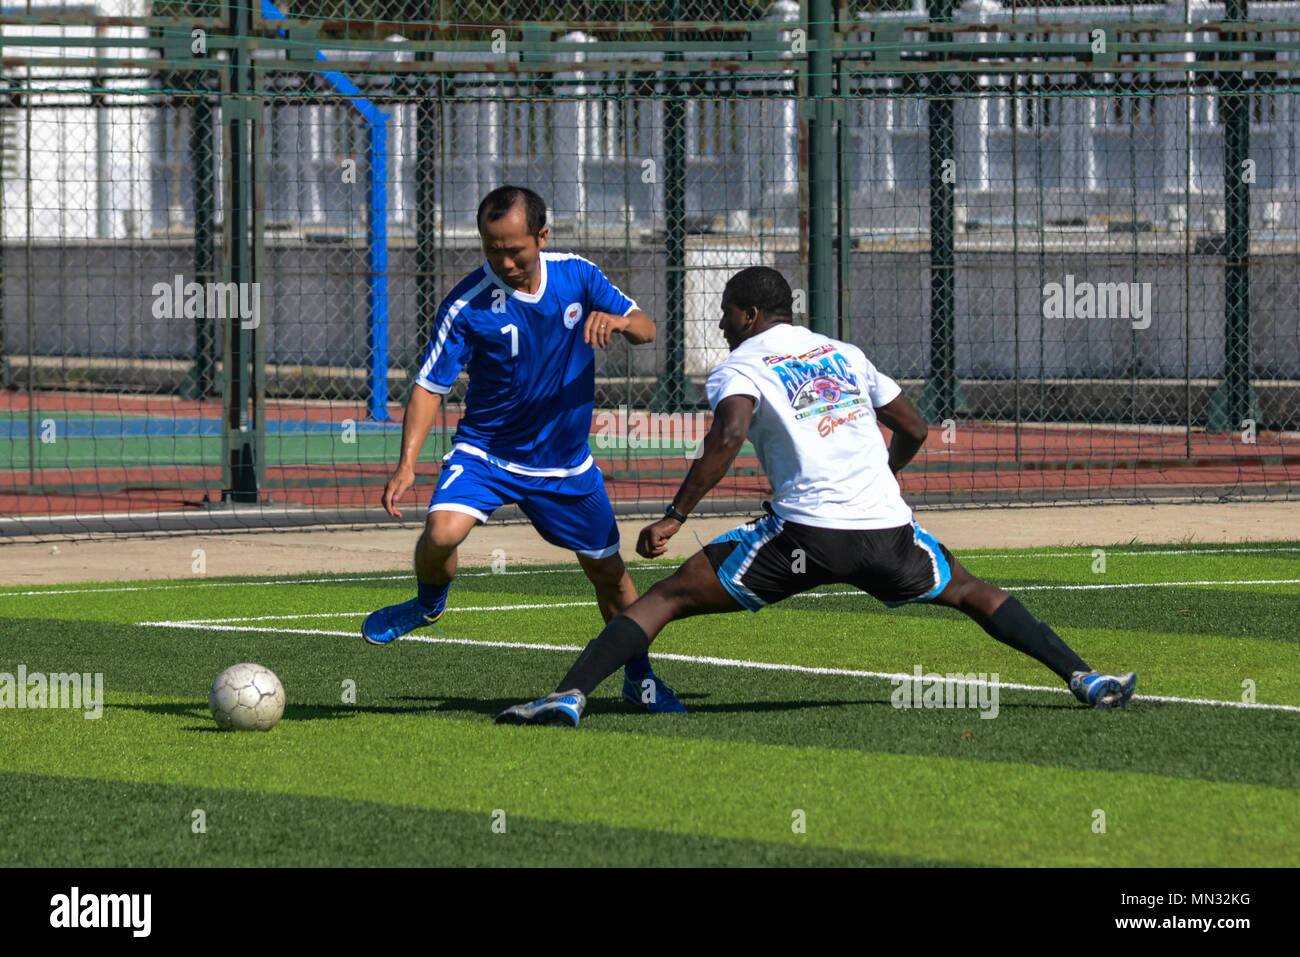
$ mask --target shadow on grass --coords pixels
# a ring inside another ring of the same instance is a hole
[[[816,709],[863,706],[894,710],[890,699],[768,700],[704,703],[692,699],[708,698],[708,694],[678,695],[686,700],[689,714],[705,715],[712,714],[761,714],[777,712],[796,712]],[[527,699],[494,699],[448,698],[422,699],[440,702],[429,710],[441,712],[465,712],[494,716],[509,707]],[[640,716],[650,719],[671,718],[677,715],[656,715],[622,699],[613,700],[597,698],[589,703],[585,715]],[[1072,701],[1055,704],[1027,703],[1000,703],[999,711],[1037,711],[1058,712],[1075,706]]]
[[[288,704],[285,709],[282,720],[295,721],[335,720],[349,717],[359,713],[368,714],[411,714],[443,710],[430,706],[423,707],[336,705],[308,705]],[[108,709],[117,708],[139,711],[144,713],[201,719],[208,723],[212,721],[210,711],[201,704],[158,703],[108,705]],[[215,724],[205,724],[201,726],[188,726],[183,730],[204,731],[219,731]]]
[[[759,713],[777,711],[794,711],[828,707],[855,706],[883,707],[891,710],[926,711],[973,711],[978,709],[972,705],[965,708],[919,708],[895,709],[889,699],[758,701],[692,705],[690,709],[692,713]],[[1075,702],[1063,702],[1056,704],[1032,703],[999,703],[998,711],[1030,711],[1041,710],[1053,712],[1076,707]],[[621,702],[624,707],[611,709],[605,713],[631,714],[643,713],[640,709],[628,702]]]
[[[398,700],[423,703],[396,706],[318,705],[287,705],[282,721],[338,720],[361,714],[393,715],[466,713],[494,717],[506,709],[527,699],[514,697],[493,699],[427,696],[402,696]],[[888,698],[812,700],[764,700],[705,703],[708,693],[679,695],[688,702],[688,715],[755,714],[808,711],[815,709],[850,707],[894,708]],[[219,732],[206,707],[200,704],[166,703],[115,704],[108,707],[134,710],[151,714],[186,717],[203,721],[202,725],[188,725],[183,730],[201,732]],[[597,698],[587,715],[634,716],[660,718],[627,701]],[[1058,703],[1000,703],[999,711],[1040,711],[1057,712],[1078,707],[1072,700]]]

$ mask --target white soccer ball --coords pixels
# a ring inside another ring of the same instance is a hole
[[[281,719],[285,704],[285,693],[279,678],[269,669],[259,664],[241,663],[233,666],[221,673],[214,682],[209,694],[210,710],[220,730],[269,730]]]

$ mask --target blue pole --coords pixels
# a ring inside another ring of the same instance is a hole
[[[379,422],[390,421],[387,411],[388,391],[387,373],[388,363],[388,302],[387,203],[386,182],[387,160],[387,126],[383,123],[370,123],[369,128],[368,161],[370,170],[368,192],[370,213],[367,234],[370,270],[368,295],[369,317],[368,343],[370,358],[368,385],[370,419]]]
[[[390,115],[377,108],[346,75],[336,70],[326,70],[321,74],[335,90],[344,95],[366,122],[368,139],[367,158],[369,169],[367,196],[368,309],[369,315],[367,338],[370,360],[367,375],[368,413],[373,421],[390,422],[386,407],[388,399],[387,364],[388,327],[387,238],[387,123]],[[267,20],[287,19],[271,0],[262,0],[262,17]],[[329,61],[319,49],[314,56],[319,61]],[[287,30],[276,30],[280,36],[287,36]]]

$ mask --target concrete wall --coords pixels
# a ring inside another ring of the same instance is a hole
[[[1000,249],[959,251],[957,273],[957,368],[967,378],[1007,378],[1015,375],[1018,302],[1021,377],[1218,377],[1222,355],[1224,326],[1222,256],[1193,255],[1187,268],[1180,257],[1156,251],[1137,254],[1098,247],[1094,252],[1048,251],[1041,258],[1029,244],[1018,256]],[[3,344],[9,354],[26,354],[28,276],[32,277],[32,350],[36,355],[181,359],[193,354],[194,320],[154,318],[152,286],[178,275],[193,280],[189,245],[175,241],[122,244],[33,245],[29,267],[24,246],[11,243],[4,247]],[[355,245],[311,243],[268,247],[262,299],[269,362],[361,367],[365,363],[367,316],[364,248]],[[928,373],[930,283],[927,251],[867,249],[852,253],[848,339],[861,346],[879,367],[897,377],[922,377]],[[1300,251],[1252,254],[1252,323],[1255,376],[1300,380]],[[1151,283],[1153,309],[1150,328],[1135,331],[1129,319],[1044,319],[1043,283],[1062,282],[1068,273],[1078,281]],[[716,328],[719,284],[746,259],[743,246],[706,237],[691,237],[687,343],[696,352],[722,344]],[[577,252],[600,264],[610,277],[660,322],[667,307],[663,250],[651,244],[592,245],[567,241],[561,232],[551,248]],[[397,368],[419,361],[414,249],[398,247],[390,253],[390,357]],[[663,336],[649,349],[614,347],[598,359],[601,375],[657,376],[665,366]],[[438,290],[445,291],[482,260],[469,238],[447,247],[439,261]],[[801,283],[798,254],[788,243],[751,246],[752,261],[775,264],[797,288]],[[1190,328],[1190,370],[1185,363],[1186,329]],[[706,371],[697,360],[690,371]]]

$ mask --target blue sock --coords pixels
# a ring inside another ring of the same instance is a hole
[[[417,582],[417,599],[422,609],[427,612],[435,610],[444,603],[451,583],[437,584],[432,584]]]
[[[650,658],[648,653],[643,653],[628,660],[625,665],[625,670],[628,677],[635,681],[653,674]]]

